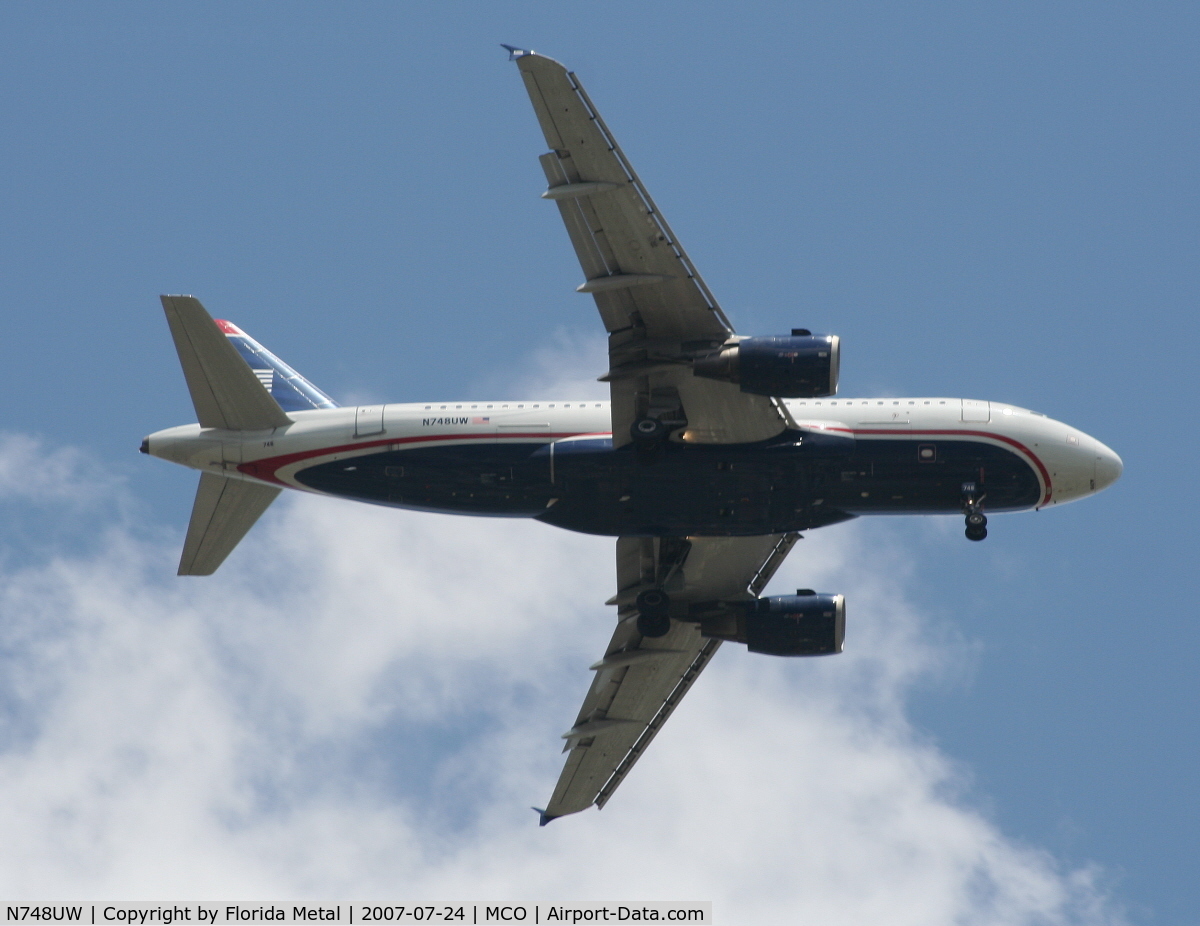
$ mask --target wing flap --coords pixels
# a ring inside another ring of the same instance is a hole
[[[534,53],[516,59],[544,136],[552,151],[541,158],[551,196],[557,203],[587,282],[609,277],[616,285],[593,294],[607,329],[614,332],[641,323],[650,337],[723,340],[733,331],[729,323],[574,75],[558,62]],[[557,197],[553,189],[576,184],[597,184],[581,195]],[[637,279],[635,285],[621,286],[621,278]]]
[[[676,620],[663,638],[643,638],[636,629],[636,594],[645,587],[668,588],[673,601],[708,604],[749,599],[763,589],[799,536],[795,534],[753,537],[619,538],[616,547],[618,623],[602,659],[593,666],[596,673],[573,727],[565,734],[567,759],[541,821],[584,810],[593,804],[603,806],[636,763],[718,649],[721,641],[703,637],[697,624]]]
[[[605,654],[611,655],[648,650],[666,651],[662,657],[645,659],[629,664],[598,668],[574,727],[567,734],[568,759],[545,812],[551,818],[584,810],[596,801],[618,768],[625,764],[622,778],[650,740],[645,737],[705,645],[714,642],[702,638],[696,625],[676,622],[666,636],[650,640],[639,637],[632,618],[619,623]],[[611,720],[627,721],[610,727],[602,724]],[[656,733],[665,716],[652,729]],[[598,732],[590,733],[594,724]]]
[[[658,709],[654,716],[621,760],[612,774],[605,782],[598,793],[595,802],[599,809],[603,807],[643,753],[720,646],[722,640],[706,640],[672,691]]]
[[[766,440],[779,434],[787,426],[774,400],[769,397],[742,392],[737,385],[695,377],[688,371],[672,374],[659,374],[660,378],[672,381],[680,396],[680,400],[688,420],[688,440],[697,443],[747,443]]]
[[[700,443],[749,443],[778,435],[786,423],[772,399],[740,392],[737,386],[693,377],[688,358],[715,349],[732,335],[734,330],[574,74],[552,59],[522,51],[516,59],[545,138],[552,150],[539,158],[549,184],[545,197],[555,201],[586,279],[578,289],[592,294],[609,337],[614,446],[629,444],[631,423],[644,416],[680,420],[670,407],[681,409],[688,426],[688,440]],[[646,367],[666,367],[646,374]]]
[[[212,575],[279,494],[281,489],[203,472],[200,479],[178,570],[179,575]]]

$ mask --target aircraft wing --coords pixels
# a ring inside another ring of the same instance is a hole
[[[648,416],[666,421],[688,441],[708,443],[742,443],[770,438],[785,428],[785,413],[773,399],[741,392],[736,385],[692,376],[689,358],[716,349],[734,334],[734,330],[573,73],[551,58],[512,48],[550,151],[539,158],[550,186],[543,196],[556,202],[586,278],[577,291],[592,294],[609,335],[610,369],[604,377],[611,387],[614,447],[627,444],[633,420]]]
[[[618,605],[618,624],[601,660],[592,666],[595,676],[573,727],[563,735],[567,760],[541,820],[542,826],[555,818],[607,802],[717,650],[721,641],[702,637],[698,623],[675,619],[667,636],[646,639],[637,632],[635,599],[639,591],[649,587],[669,589],[673,605],[693,614],[720,608],[723,603],[757,597],[800,536],[794,533],[753,537],[619,538],[616,547],[618,591],[609,603]]]

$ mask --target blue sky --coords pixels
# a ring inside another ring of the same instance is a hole
[[[751,887],[753,869],[697,881],[691,852],[767,852],[813,867],[830,839],[849,833],[845,869],[915,921],[1194,923],[1199,890],[1198,597],[1190,462],[1198,454],[1196,46],[1194,4],[6,4],[0,9],[0,289],[8,332],[0,379],[0,812],[41,848],[21,864],[26,880],[53,894],[354,894],[399,865],[456,894],[490,885],[496,896],[569,879],[551,860],[589,857],[620,871],[617,838],[660,847],[660,885],[714,890],[724,910],[797,902],[786,890]],[[850,394],[986,397],[1034,408],[1099,437],[1126,461],[1123,480],[1099,497],[1053,511],[998,518],[986,544],[967,544],[957,520],[877,520],[810,534],[779,579],[780,587],[822,581],[851,601],[851,654],[818,666],[723,656],[603,813],[527,833],[524,807],[548,794],[559,732],[580,698],[583,669],[607,636],[608,543],[540,528],[296,501],[275,509],[219,574],[206,584],[171,575],[194,492],[194,476],[135,453],[144,433],[193,419],[157,295],[190,291],[343,402],[515,395],[597,387],[602,340],[593,306],[552,206],[538,199],[543,144],[504,42],[521,44],[566,62],[580,77],[739,332],[773,334],[799,325],[843,336],[843,391]],[[895,858],[864,874],[864,847],[968,845],[996,889],[953,889],[932,860],[925,907],[904,895]],[[754,774],[786,792],[784,821],[762,822],[770,806],[731,802],[684,840],[665,811],[695,814],[706,797]],[[788,782],[856,781],[854,770],[891,770],[843,792],[845,814],[807,804]],[[829,915],[870,916],[861,888],[822,887]],[[919,824],[855,824],[862,807],[908,807]],[[539,860],[507,871],[489,853]],[[125,856],[110,850],[128,840],[156,848]],[[480,769],[500,766],[500,783],[480,781]]]

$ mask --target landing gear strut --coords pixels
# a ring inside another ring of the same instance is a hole
[[[963,483],[963,509],[966,525],[965,536],[972,541],[981,541],[987,537],[987,519],[982,510],[982,502],[986,496],[978,494],[976,484],[972,482]]]
[[[671,621],[668,611],[670,603],[669,595],[659,589],[647,589],[637,595],[636,604],[639,614],[636,622],[637,630],[643,637],[656,638],[664,636],[670,631]]]

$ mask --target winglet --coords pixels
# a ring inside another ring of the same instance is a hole
[[[522,57],[534,54],[533,50],[527,50],[510,45],[501,43],[501,47],[505,49],[509,52],[509,60],[514,61]]]
[[[543,827],[553,820],[558,818],[556,815],[548,815],[544,809],[535,807],[530,807],[539,814],[539,826]]]

